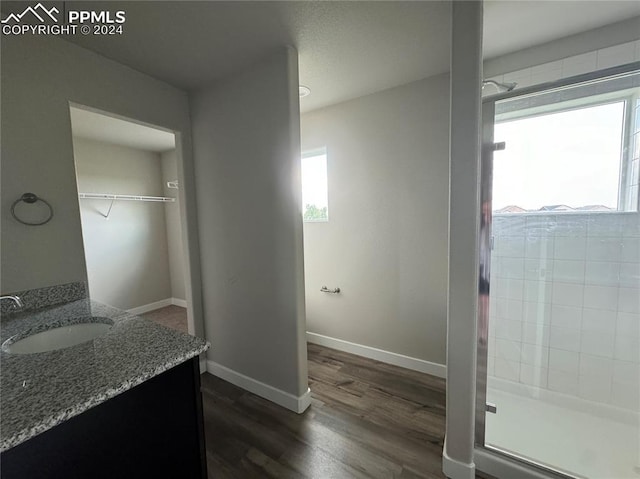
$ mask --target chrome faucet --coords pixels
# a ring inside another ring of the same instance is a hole
[[[13,301],[14,303],[14,309],[21,309],[25,306],[24,305],[20,297],[12,295],[9,295],[5,296],[0,296],[0,300],[3,300],[8,299]]]

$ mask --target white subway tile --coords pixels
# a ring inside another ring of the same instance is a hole
[[[628,361],[613,360],[613,381],[619,383],[630,384],[640,388],[640,364]]]
[[[530,302],[551,303],[552,297],[553,283],[546,281],[531,281],[525,280],[523,286],[523,295],[524,301]]]
[[[519,215],[512,215],[510,216],[506,216],[494,217],[492,226],[494,235],[497,236],[526,236],[526,217]]]
[[[640,288],[640,263],[622,263],[620,266],[619,281],[621,286],[632,287]]]
[[[578,307],[582,307],[584,298],[584,285],[571,283],[554,282],[553,284],[552,301],[554,304]]]
[[[623,237],[626,238],[632,237],[636,238],[640,237],[640,213],[628,213],[623,215],[622,214],[623,230]]]
[[[635,59],[635,46],[634,42],[629,42],[623,44],[598,50],[597,53],[597,69],[604,69],[633,62]]]
[[[541,388],[547,388],[547,382],[548,370],[545,368],[538,367],[528,364],[520,364],[520,382],[524,384],[532,385]]]
[[[628,313],[617,311],[616,334],[623,337],[634,337],[640,339],[640,314]]]
[[[490,314],[490,319],[488,323],[488,332],[489,336],[491,336],[495,337],[495,333],[496,325],[495,327],[496,321],[496,320],[495,316],[491,316]]]
[[[525,254],[525,240],[524,236],[503,236],[498,240],[500,251],[500,256],[507,257],[520,258],[524,258]]]
[[[495,346],[496,350],[496,358],[504,359],[511,361],[520,361],[521,351],[521,343],[514,341],[496,338]]]
[[[521,321],[523,316],[523,305],[522,301],[517,301],[501,298],[497,298],[494,303],[496,308],[496,316],[498,320],[502,320]]]
[[[523,279],[524,275],[524,258],[515,258],[503,257],[501,261],[499,272],[499,276],[504,278],[515,279]]]
[[[591,331],[581,331],[580,347],[580,351],[585,354],[609,358],[614,358],[614,352],[615,336],[612,334],[602,334]]]
[[[636,363],[640,363],[640,342],[637,337],[624,336],[616,335],[615,342],[614,358],[618,360],[629,361]]]
[[[496,281],[492,281],[491,290],[495,290],[496,297],[503,298],[514,301],[523,301],[523,281],[517,279],[497,278]]]
[[[549,346],[550,340],[550,327],[544,324],[526,323],[522,323],[522,342],[532,344],[543,346]]]
[[[613,359],[590,355],[588,354],[580,354],[580,365],[579,374],[582,376],[596,376],[603,377],[607,380],[610,381],[613,376]]]
[[[525,258],[540,259],[553,258],[554,242],[554,238],[545,236],[528,236],[525,241]]]
[[[550,325],[551,321],[551,316],[552,306],[550,303],[530,302],[525,301],[523,304],[523,321],[534,323]]]
[[[579,353],[574,351],[569,351],[551,348],[549,350],[549,369],[561,371],[578,375],[579,371]]]
[[[572,395],[578,395],[578,375],[556,370],[549,369],[548,374],[548,388],[554,391]]]
[[[638,412],[640,409],[640,390],[637,386],[623,383],[613,382],[612,387],[612,396],[611,403],[616,406]]]
[[[611,399],[611,378],[591,376],[579,376],[579,396],[584,399],[601,403],[609,403]]]
[[[551,327],[550,330],[550,342],[549,344],[551,348],[577,352],[580,352],[580,330],[574,329]]]
[[[586,263],[585,278],[585,283],[594,285],[617,286],[619,281],[620,264],[615,262],[601,261],[590,261]]]
[[[587,261],[601,261],[618,262],[620,259],[620,255],[622,238],[604,237],[587,237],[586,255]]]
[[[524,259],[524,277],[526,280],[545,281],[552,281],[552,273],[553,261],[552,257],[547,259]]]
[[[529,238],[547,238],[552,240],[556,233],[558,222],[556,215],[540,215],[536,214],[535,216],[526,216],[526,236]],[[552,243],[549,243],[547,250],[551,251]]]
[[[615,311],[602,310],[596,309],[584,308],[582,312],[582,330],[605,334],[615,334],[618,313]]]
[[[533,85],[559,80],[562,76],[562,61],[560,60],[532,67],[531,70],[531,81]]]
[[[557,304],[552,304],[551,320],[551,324],[553,327],[568,328],[577,330],[581,329],[582,319],[582,307],[565,306]]]
[[[583,236],[579,236],[575,237],[556,237],[554,244],[554,259],[571,260],[584,260],[586,251],[586,238]]]
[[[619,287],[618,306],[618,311],[639,314],[640,312],[640,288]]]
[[[495,376],[495,356],[488,356],[487,359],[487,372],[488,376]]]
[[[597,70],[597,52],[590,52],[588,53],[566,58],[562,60],[562,77],[566,78],[587,73],[592,72]]]
[[[523,88],[532,85],[531,80],[531,68],[527,68],[513,72],[504,75],[504,82],[514,82],[518,83],[517,88]]]
[[[584,289],[584,307],[589,308],[605,310],[616,311],[618,307],[618,287],[604,286],[586,285]]]
[[[553,280],[555,281],[577,283],[584,283],[585,277],[585,261],[581,260],[565,260],[555,259],[553,265]]]
[[[621,253],[620,260],[624,262],[631,262],[635,263],[640,262],[640,237],[623,237],[621,244]]]
[[[541,345],[522,343],[521,348],[520,362],[539,367],[547,368],[549,363],[549,348]]]
[[[587,237],[601,237],[618,238],[621,236],[625,221],[623,215],[615,213],[592,213],[586,216],[587,232]]]
[[[570,214],[568,215],[561,215],[557,218],[553,232],[555,237],[567,237],[572,239],[575,241],[581,238],[585,238],[587,234],[588,215],[574,215]],[[575,258],[566,258],[570,260]]]
[[[514,341],[522,341],[522,322],[518,321],[507,320],[501,319],[496,320],[496,339],[506,339]]]
[[[520,363],[499,358],[496,358],[494,367],[495,371],[495,376],[500,378],[507,379],[513,381],[519,381]]]
[[[637,40],[635,43],[635,59],[636,61],[640,61],[640,40]]]

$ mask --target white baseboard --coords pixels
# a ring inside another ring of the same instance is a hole
[[[171,298],[170,300],[172,305],[175,305],[180,307],[187,308],[187,304],[186,300],[177,298]]]
[[[301,413],[305,411],[311,403],[311,392],[309,387],[304,394],[298,397],[257,380],[244,375],[219,364],[211,360],[207,360],[206,364],[208,372],[239,387],[297,413]]]
[[[389,364],[413,370],[442,378],[446,378],[446,366],[441,364],[415,358],[363,345],[310,332],[306,332],[307,342],[324,346],[357,355]]]
[[[151,303],[127,310],[131,314],[138,315],[142,314],[171,305],[174,305],[186,308],[187,306],[186,300],[175,298],[168,298],[155,302]]]
[[[127,310],[127,312],[131,314],[138,315],[142,314],[164,307],[168,306],[172,304],[172,298],[168,298],[162,300],[144,305],[134,308]]]
[[[475,463],[466,463],[450,458],[445,450],[443,450],[443,472],[448,479],[475,479]]]

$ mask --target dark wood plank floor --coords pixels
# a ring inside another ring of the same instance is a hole
[[[312,392],[312,405],[304,414],[298,415],[208,374],[203,375],[202,384],[209,477],[226,479],[279,478],[349,479],[354,478],[443,478],[441,458],[445,423],[445,382],[441,379],[315,345],[308,345],[310,387]]]

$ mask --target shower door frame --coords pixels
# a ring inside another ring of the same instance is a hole
[[[476,397],[475,418],[475,447],[490,455],[494,454],[504,460],[511,461],[517,465],[531,468],[533,472],[542,473],[550,477],[565,479],[575,479],[575,476],[554,469],[513,453],[485,444],[485,436],[487,405],[487,375],[489,323],[489,308],[482,308],[482,293],[490,288],[491,276],[490,277],[492,223],[493,152],[500,148],[494,141],[495,109],[496,103],[500,101],[544,92],[597,80],[624,75],[640,71],[640,61],[576,76],[504,93],[488,96],[482,99],[480,178],[480,199],[479,208],[480,222],[482,226],[483,205],[488,205],[487,215],[489,220],[487,226],[478,232],[478,251],[479,261],[477,317]],[[481,271],[488,271],[486,288],[482,283]]]

